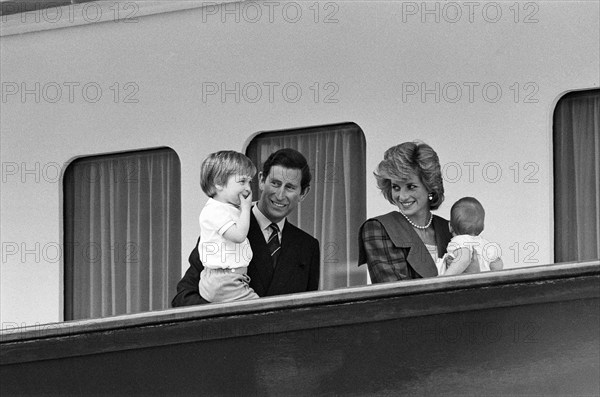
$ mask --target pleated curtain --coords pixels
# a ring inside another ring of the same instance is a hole
[[[269,132],[257,135],[249,145],[246,152],[259,169],[271,153],[282,148],[294,148],[306,157],[313,176],[310,193],[300,204],[297,209],[288,216],[288,220],[316,238],[320,242],[321,260],[320,289],[326,290],[355,285],[363,285],[367,283],[367,276],[364,267],[357,268],[358,257],[357,234],[360,226],[366,217],[366,144],[362,130],[354,122],[333,125]],[[253,197],[259,198],[258,181],[254,181]]]
[[[172,149],[161,149],[78,159],[69,165],[64,178],[64,238],[65,256],[64,279],[64,320],[87,319],[165,309],[175,294],[175,287],[180,276],[181,261],[180,166],[178,157]]]
[[[559,101],[555,110],[553,123],[554,179],[554,199],[555,262],[587,261],[600,258],[600,121],[600,90],[569,93]]]

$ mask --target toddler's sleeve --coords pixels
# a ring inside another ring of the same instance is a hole
[[[213,206],[207,211],[203,211],[200,217],[200,225],[203,230],[210,230],[215,231],[222,236],[230,227],[236,223],[233,213],[223,206]]]

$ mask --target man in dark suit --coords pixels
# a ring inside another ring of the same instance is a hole
[[[303,155],[292,149],[281,149],[269,156],[259,174],[259,188],[261,193],[258,201],[252,208],[248,237],[253,253],[253,257],[248,267],[248,275],[251,279],[250,285],[260,297],[318,290],[320,267],[319,243],[315,238],[288,222],[286,218],[306,196],[310,190],[311,173],[306,160]],[[189,258],[190,267],[177,285],[177,294],[171,302],[174,307],[208,303],[199,295],[198,284],[203,267],[196,244]],[[273,239],[277,245],[273,248]]]

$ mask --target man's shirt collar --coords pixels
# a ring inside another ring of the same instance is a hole
[[[259,210],[256,201],[253,206],[252,211],[263,233],[267,230],[270,235],[269,225],[270,226],[272,222]],[[280,232],[282,231],[286,221],[286,218],[283,218],[281,221],[277,222]]]

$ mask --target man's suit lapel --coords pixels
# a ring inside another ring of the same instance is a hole
[[[294,266],[299,266],[297,255],[302,250],[298,242],[299,238],[295,238],[296,230],[295,226],[286,221],[285,225],[282,232],[282,241],[281,250],[269,289],[269,293],[279,293],[284,287],[294,272]]]
[[[265,294],[268,291],[273,279],[273,269],[271,265],[271,257],[262,231],[254,215],[251,212],[250,220],[250,224],[248,236],[249,241],[250,241],[253,253],[253,257],[252,262],[256,272],[259,276],[259,280],[254,280],[261,283]]]

